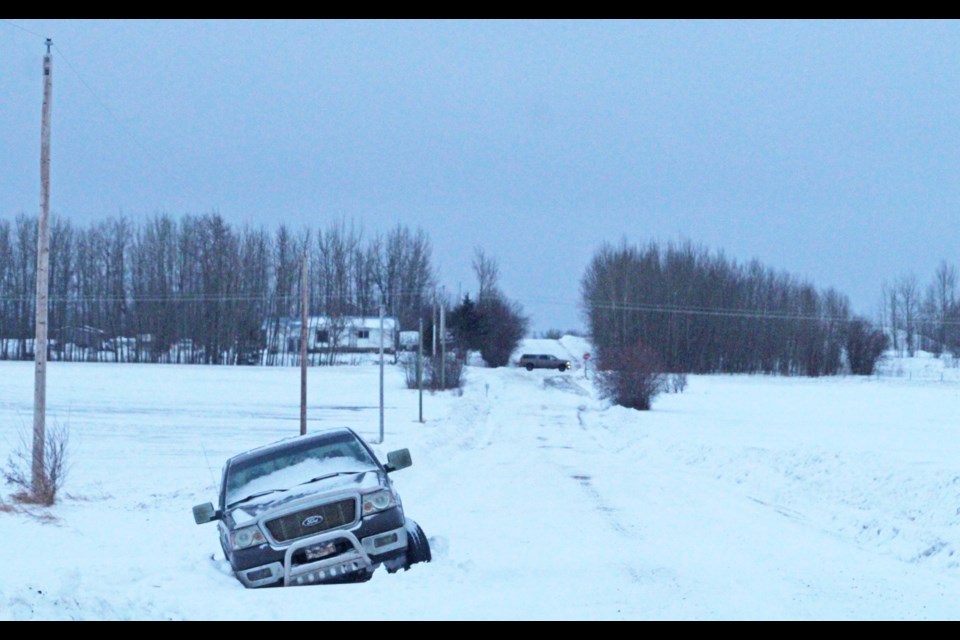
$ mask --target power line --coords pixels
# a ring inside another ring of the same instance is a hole
[[[93,98],[137,148],[169,177],[174,177],[175,181],[186,188],[194,197],[197,202],[201,201],[189,186],[190,183],[186,180],[184,175],[174,175],[169,164],[164,162],[145,145],[129,126],[125,124],[93,88],[76,67],[67,57],[59,46],[53,42],[52,47],[74,75]],[[47,38],[33,31],[6,19],[0,19],[3,22],[24,32],[46,41]]]
[[[269,303],[294,301],[299,299],[299,294],[227,294],[205,293],[189,293],[183,294],[174,293],[169,294],[118,296],[50,296],[50,303],[79,303],[83,302],[108,304],[138,302],[218,302],[257,301]],[[429,299],[429,292],[406,291],[394,292],[393,297],[400,298],[418,298]],[[354,294],[332,294],[319,296],[321,300],[354,300],[361,296]],[[2,296],[0,302],[18,303],[31,302],[33,298],[25,296]]]
[[[847,323],[858,320],[847,316],[840,316],[777,310],[764,310],[655,303],[632,303],[611,301],[592,303],[591,308],[617,312],[641,312],[767,320],[808,321]],[[110,296],[91,295],[79,296],[72,295],[51,297],[49,302],[73,304],[82,303],[107,304],[130,303],[192,303],[215,302],[260,302],[268,304],[293,302],[299,299],[299,294],[169,293],[165,294]],[[548,304],[565,308],[581,308],[583,304],[560,298],[525,298],[528,303]],[[325,301],[358,301],[363,295],[354,292],[338,294],[320,294],[319,299]],[[392,291],[391,297],[401,299],[420,298],[426,300],[430,298],[430,292],[418,290]],[[912,322],[919,326],[960,326],[960,320],[917,319]],[[31,302],[32,298],[25,296],[0,296],[0,302],[13,303]]]
[[[5,19],[0,19],[0,23],[1,21],[29,34],[44,40],[46,39],[46,37],[13,22],[9,20]]]
[[[142,153],[165,172],[168,177],[173,176],[169,164],[165,163],[146,146],[132,129],[123,122],[84,78],[55,43],[53,47],[71,71],[95,100],[113,120],[118,127],[122,130]],[[178,175],[174,178],[182,185],[189,185],[182,175]],[[200,198],[194,198],[199,202]]]
[[[795,313],[787,311],[769,311],[715,307],[674,305],[647,303],[611,303],[595,303],[594,308],[611,311],[659,313],[766,320],[805,321],[827,322],[840,324],[856,322],[856,318],[807,313]],[[259,302],[266,304],[287,303],[299,300],[299,294],[216,294],[192,293],[174,294],[118,296],[66,296],[50,297],[50,303],[70,304],[91,303],[95,304],[166,303]],[[915,319],[912,323],[917,326],[960,326],[960,320]],[[569,308],[581,306],[567,300],[539,298],[533,301]],[[429,298],[428,294],[420,291],[401,291],[393,293],[395,298]],[[327,301],[357,300],[357,294],[334,294],[320,297]],[[32,298],[21,296],[0,296],[0,302],[13,303],[31,302]]]
[[[846,316],[830,316],[821,314],[783,311],[777,310],[770,311],[746,309],[737,309],[695,306],[686,306],[652,303],[590,302],[590,308],[614,311],[629,311],[683,314],[763,319],[804,320],[830,321],[843,322],[852,320]]]
[[[61,49],[54,43],[53,48],[63,60],[70,70],[71,70],[81,83],[100,105],[120,126],[126,128],[122,122],[79,73],[79,72],[63,53]],[[133,139],[132,132],[127,129],[127,132]],[[134,138],[135,143],[139,146],[139,142]]]
[[[700,306],[687,306],[651,303],[599,302],[590,304],[591,308],[595,308],[612,311],[625,311],[684,314],[754,319],[816,321],[842,323],[851,323],[858,320],[847,316],[834,316],[811,313],[795,313],[787,311],[770,311]],[[529,302],[559,306],[566,308],[582,308],[583,304],[564,300],[548,298],[525,298],[525,302]],[[912,324],[919,326],[960,326],[960,320],[915,319]]]

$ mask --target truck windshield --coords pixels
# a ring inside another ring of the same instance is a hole
[[[363,445],[351,433],[340,433],[321,439],[311,439],[302,443],[294,441],[289,445],[264,451],[261,455],[254,455],[231,464],[226,477],[225,505],[229,506],[255,494],[282,491],[322,476],[343,473],[368,471],[378,466]]]

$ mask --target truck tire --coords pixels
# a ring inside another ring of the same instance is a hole
[[[534,365],[529,363],[525,365],[525,367],[527,371],[531,371],[534,369]]]
[[[408,543],[406,555],[406,561],[404,569],[407,570],[414,564],[421,562],[431,562],[432,556],[428,539],[419,525],[415,521],[409,520],[407,522]]]

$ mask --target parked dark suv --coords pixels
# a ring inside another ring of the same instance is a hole
[[[389,452],[387,465],[381,464],[366,443],[353,430],[341,428],[289,439],[233,456],[224,465],[217,509],[210,502],[192,508],[197,525],[217,520],[221,546],[239,581],[248,587],[285,586],[338,582],[367,581],[382,563],[390,573],[432,560],[428,540],[417,523],[406,518],[401,502],[387,474],[412,465],[408,449]]]
[[[561,371],[565,371],[572,368],[572,363],[568,360],[560,359],[553,355],[545,354],[523,354],[516,363],[519,367],[525,367],[529,372],[536,368],[557,369]]]

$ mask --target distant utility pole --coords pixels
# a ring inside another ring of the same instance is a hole
[[[384,302],[382,288],[380,291],[379,316],[380,337],[379,342],[379,356],[380,360],[379,365],[379,426],[380,432],[379,443],[384,443],[384,310]]]
[[[441,389],[446,389],[445,380],[446,358],[445,322],[445,304],[444,300],[445,296],[441,295],[440,308],[440,335],[441,357],[440,373],[441,381]],[[445,289],[441,289],[441,294],[445,293]]]
[[[38,238],[36,288],[35,341],[34,347],[35,369],[34,422],[32,456],[32,490],[35,497],[40,497],[48,489],[44,470],[46,374],[48,331],[49,251],[49,227],[50,151],[52,81],[51,39],[46,38],[47,52],[43,60],[44,85],[43,90],[41,140],[41,208],[38,226]]]
[[[431,330],[432,328],[432,350],[431,355],[435,360],[437,353],[437,298],[436,291],[434,291],[434,299],[432,321]]]
[[[307,413],[307,353],[308,331],[308,258],[305,250],[303,257],[301,279],[301,336],[300,341],[301,387],[300,426],[300,436],[306,435],[307,431],[306,425]]]
[[[424,423],[423,416],[423,368],[422,364],[423,356],[423,319],[421,316],[419,320],[418,339],[417,375],[417,379],[419,398],[419,422]]]

